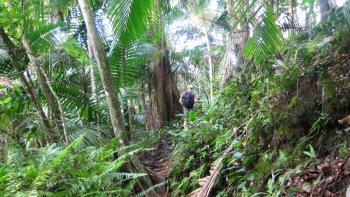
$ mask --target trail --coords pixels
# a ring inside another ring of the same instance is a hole
[[[170,164],[171,164],[170,156],[172,149],[172,144],[170,140],[168,139],[161,139],[160,143],[158,145],[157,149],[154,150],[144,154],[141,156],[141,160],[144,165],[145,165],[146,169],[150,172],[152,180],[157,184],[163,183],[168,181]],[[168,183],[166,183],[161,187],[157,189],[156,190],[160,197],[168,197],[170,196]]]

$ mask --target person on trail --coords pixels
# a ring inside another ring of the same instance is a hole
[[[184,117],[184,127],[188,126],[187,125],[187,118],[188,112],[192,110],[194,105],[194,104],[199,102],[199,98],[195,95],[192,85],[189,85],[186,91],[182,93],[179,101],[183,107]]]

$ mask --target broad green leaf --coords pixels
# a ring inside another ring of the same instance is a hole
[[[12,98],[10,97],[8,97],[1,102],[4,104],[9,104],[7,103],[11,102]]]

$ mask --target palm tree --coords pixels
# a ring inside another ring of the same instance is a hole
[[[79,0],[79,3],[81,10],[85,23],[88,34],[88,39],[96,61],[99,68],[104,89],[110,114],[111,121],[113,130],[116,136],[121,134],[122,137],[119,141],[120,146],[124,146],[129,143],[125,127],[124,126],[121,111],[120,103],[119,102],[113,81],[111,70],[110,70],[105,52],[102,46],[102,42],[96,25],[93,16],[89,3],[85,0]],[[146,172],[143,166],[137,158],[133,158],[129,167],[130,170],[134,169],[138,172]],[[140,185],[142,187],[151,187],[152,184],[150,179],[147,177],[142,177]],[[130,35],[127,35],[122,31],[119,38],[120,45],[132,38]],[[135,6],[140,6],[142,5],[141,1],[137,2],[133,2]],[[158,196],[156,193],[152,192],[154,196]],[[126,31],[130,31],[130,29],[126,29]],[[142,8],[141,6],[136,8]],[[128,1],[122,2],[127,3]],[[142,2],[145,3],[145,1]]]
[[[125,131],[126,133],[123,123],[120,106],[115,88],[113,84],[113,80],[112,76],[106,57],[98,31],[93,18],[90,6],[85,0],[79,0],[79,3],[83,17],[85,22],[88,35],[88,39],[95,58],[98,65],[106,96],[112,125],[115,136],[121,135],[124,137],[120,140],[120,144],[123,146],[128,143],[128,139],[126,138]]]

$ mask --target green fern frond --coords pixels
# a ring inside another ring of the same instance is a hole
[[[74,141],[64,149],[57,154],[58,155],[54,157],[54,159],[48,161],[41,164],[38,170],[38,174],[32,184],[35,188],[39,188],[41,186],[46,183],[50,176],[62,162],[63,160],[69,152],[70,151],[75,148],[81,143],[84,138],[84,137],[82,134],[79,138]],[[50,146],[48,150],[52,149],[51,148],[51,146]],[[55,151],[53,152],[58,152],[56,151]]]
[[[165,182],[162,182],[151,187],[147,189],[136,195],[136,197],[139,197],[146,196],[149,192],[154,191],[157,189],[162,187],[167,184],[166,180]]]

